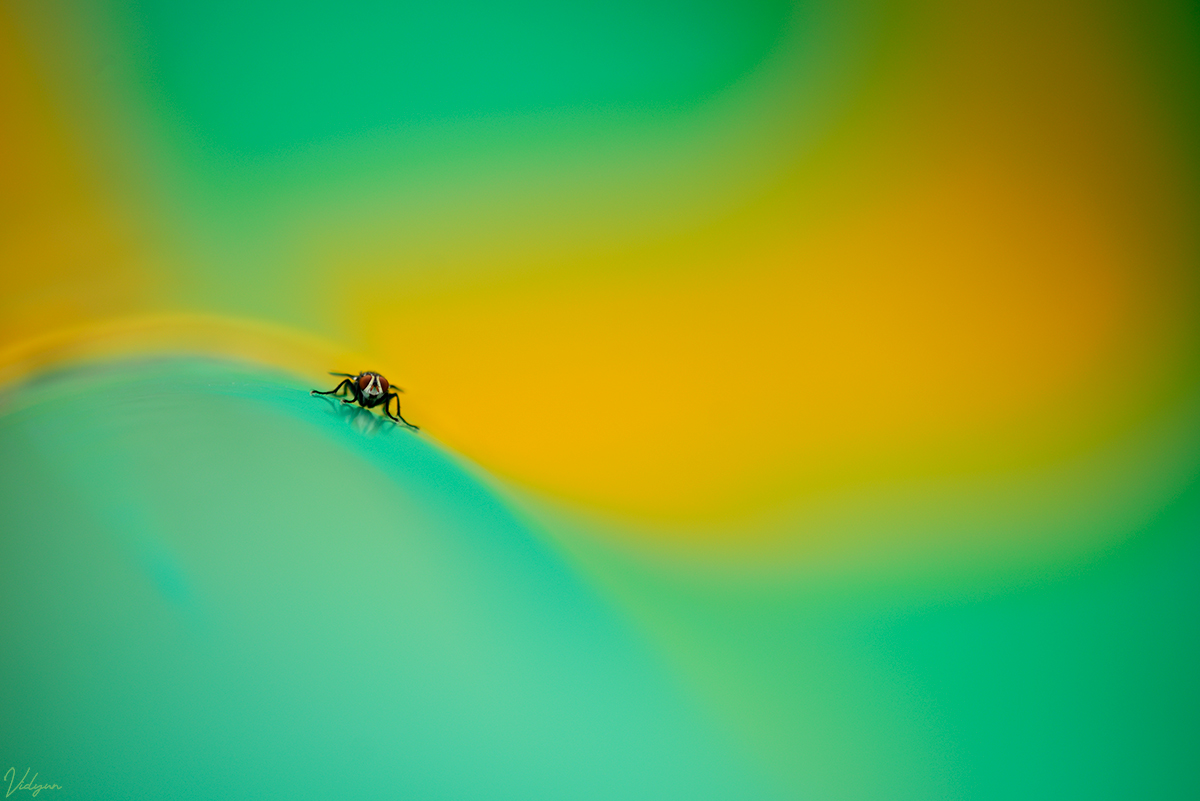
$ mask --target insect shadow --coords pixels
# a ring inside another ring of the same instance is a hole
[[[380,416],[365,408],[349,404],[344,404],[340,401],[330,397],[317,395],[326,405],[327,413],[343,421],[360,434],[370,437],[382,435],[391,435],[396,429],[397,425],[389,419]]]

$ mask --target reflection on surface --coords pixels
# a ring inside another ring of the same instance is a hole
[[[344,403],[329,396],[313,395],[312,397],[323,402],[329,414],[345,422],[354,430],[362,435],[372,437],[381,435],[390,436],[399,424],[358,405],[350,403]]]

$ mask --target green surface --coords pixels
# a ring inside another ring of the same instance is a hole
[[[5,454],[0,499],[6,532],[0,543],[5,713],[0,728],[4,758],[63,786],[61,798],[116,799],[384,797],[395,798],[731,798],[746,785],[711,729],[672,685],[648,648],[552,551],[532,537],[481,483],[429,439],[309,393],[290,379],[228,365],[181,361],[116,365],[49,375],[11,397],[0,425],[0,448]]]
[[[1200,603],[1200,498],[1194,481],[1138,533],[1075,566],[1004,582],[985,572],[952,592],[874,571],[811,582],[778,570],[771,579],[626,549],[535,514],[427,437],[319,396],[292,378],[233,364],[180,359],[95,365],[46,374],[1,398],[0,541],[4,760],[63,788],[50,798],[687,798],[1192,798],[1196,792]]]

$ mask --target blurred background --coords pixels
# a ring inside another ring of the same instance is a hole
[[[0,7],[0,558],[3,562],[0,767],[61,784],[61,798],[303,797],[354,792],[394,798],[1195,798],[1200,728],[1200,16],[1194,3],[800,2],[223,3],[5,0]],[[369,368],[404,388],[403,412],[420,434],[307,393]]]

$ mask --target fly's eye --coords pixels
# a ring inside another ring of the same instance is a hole
[[[364,374],[359,376],[357,380],[360,389],[365,390],[368,386],[371,380],[371,378],[368,374]]]
[[[387,393],[389,389],[389,382],[382,375],[378,376],[379,385],[383,394]]]

